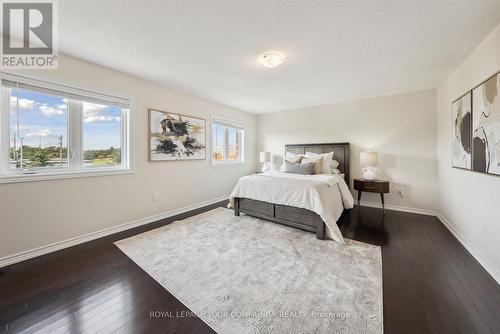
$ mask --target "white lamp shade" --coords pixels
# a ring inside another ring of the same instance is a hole
[[[271,160],[271,152],[260,152],[260,162],[263,163],[270,162]]]
[[[378,157],[377,152],[371,152],[367,151],[369,152],[361,152],[360,155],[360,163],[362,167],[371,166],[377,166],[378,162]]]

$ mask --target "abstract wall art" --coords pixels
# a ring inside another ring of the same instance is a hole
[[[473,123],[472,121],[473,147],[472,169],[475,171],[498,175],[500,175],[500,74],[497,74],[487,80],[477,87],[472,90]]]
[[[149,161],[195,160],[206,159],[206,122],[204,119],[151,109],[149,109]]]
[[[472,116],[471,93],[469,92],[452,103],[453,138],[452,143],[452,166],[454,167],[466,169],[471,169],[472,159],[471,132]]]

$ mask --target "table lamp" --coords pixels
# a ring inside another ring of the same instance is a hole
[[[269,152],[260,152],[260,161],[262,164],[262,168],[261,170],[263,173],[269,170],[268,162],[272,161],[271,160],[271,153]]]
[[[372,152],[369,151],[365,152],[361,152],[360,155],[360,163],[362,168],[363,166],[363,178],[367,180],[375,180],[377,176],[377,171],[378,157],[377,152]]]

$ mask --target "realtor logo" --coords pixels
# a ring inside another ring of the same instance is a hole
[[[57,59],[56,18],[56,3],[52,0],[39,1],[33,0],[29,1],[1,0],[3,37],[2,38],[2,56],[1,67],[11,69],[53,69],[57,68]]]

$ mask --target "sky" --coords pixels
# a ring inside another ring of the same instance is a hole
[[[19,131],[18,135],[24,138],[24,145],[37,146],[41,143],[44,146],[58,145],[58,136],[63,135],[63,145],[67,147],[68,137],[68,106],[67,99],[31,91],[11,89],[10,116],[10,131],[11,145],[17,129],[17,113],[19,117]],[[120,126],[121,108],[117,107],[94,104],[85,102],[83,108],[83,136],[84,150],[95,149],[120,148]],[[19,104],[19,113],[15,112]]]
[[[224,127],[217,124],[215,124],[213,128],[214,147],[214,151],[219,153],[223,153]],[[236,147],[236,138],[237,130],[234,128],[228,128],[227,138],[228,142],[228,153],[235,153]]]
[[[222,148],[223,143],[224,129],[223,127],[216,124],[213,128],[214,147],[214,151],[220,153],[224,152],[223,151],[223,146]]]

